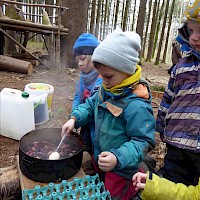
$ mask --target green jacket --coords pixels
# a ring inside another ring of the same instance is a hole
[[[138,171],[138,168],[141,162],[142,162],[148,151],[150,146],[154,146],[155,142],[154,138],[155,128],[155,120],[153,115],[153,111],[151,105],[151,98],[146,99],[142,98],[137,95],[132,93],[127,96],[118,99],[114,99],[107,95],[103,87],[100,87],[99,91],[89,98],[87,98],[85,103],[78,106],[73,109],[71,116],[76,117],[76,128],[83,126],[91,120],[94,119],[95,123],[94,153],[94,159],[97,164],[98,156],[101,152],[105,151],[109,151],[113,153],[117,158],[118,162],[116,167],[112,171],[127,179],[131,179],[134,173]],[[150,92],[148,96],[150,97]]]
[[[187,186],[181,183],[177,183],[177,184],[168,180],[164,178],[161,178],[154,174],[152,176],[152,180],[148,178],[146,182],[146,185],[144,191],[142,192],[142,196],[141,196],[143,200],[200,200],[200,177],[198,185],[194,186]]]

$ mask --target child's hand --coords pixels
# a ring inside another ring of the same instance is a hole
[[[113,153],[109,152],[102,152],[98,157],[98,162],[99,168],[103,171],[111,171],[117,164],[117,159],[115,155]]]
[[[62,137],[64,133],[69,134],[70,134],[70,133],[73,129],[75,125],[75,119],[72,118],[68,120],[62,127],[61,135]]]
[[[136,191],[144,189],[146,184],[147,174],[145,173],[137,172],[137,173],[133,175],[132,182],[133,180],[133,186],[135,186]]]

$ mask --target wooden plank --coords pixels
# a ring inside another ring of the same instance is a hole
[[[31,32],[41,34],[48,35],[52,34],[52,31],[50,30],[41,30],[43,29],[29,27],[17,25],[9,24],[2,24],[0,21],[0,27],[4,27],[2,28],[15,31]],[[53,35],[54,33],[55,35],[59,33],[57,31],[53,31]],[[61,32],[61,36],[62,35],[68,34],[66,33]]]
[[[0,17],[0,22],[1,26],[7,26],[4,24],[11,25],[24,26],[28,28],[28,27],[30,28],[34,28],[42,30],[48,30],[52,32],[53,31],[58,32],[58,28],[59,29],[57,25],[52,25],[54,26],[48,25],[38,24],[36,23],[24,21],[12,19],[4,17]],[[68,28],[60,27],[60,31],[64,33],[68,33],[69,29]]]

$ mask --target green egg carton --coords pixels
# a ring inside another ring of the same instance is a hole
[[[62,180],[62,182],[58,184],[50,183],[46,186],[41,188],[38,184],[35,188],[27,190],[23,190],[22,195],[22,199],[25,200],[111,200],[111,197],[109,191],[106,191],[105,188],[104,183],[100,181],[98,174],[97,174],[93,176],[87,175],[83,178],[74,178],[74,180],[69,182],[65,180]]]

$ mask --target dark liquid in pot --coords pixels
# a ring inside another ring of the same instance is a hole
[[[32,143],[25,146],[24,149],[26,154],[32,157],[45,160],[48,160],[50,153],[52,153],[57,147],[60,141],[61,140],[43,140],[39,141],[36,141]],[[76,154],[80,151],[80,147],[76,144],[69,141],[66,142],[68,143],[63,143],[60,148],[59,151],[60,155],[60,159],[68,158],[71,157]]]

